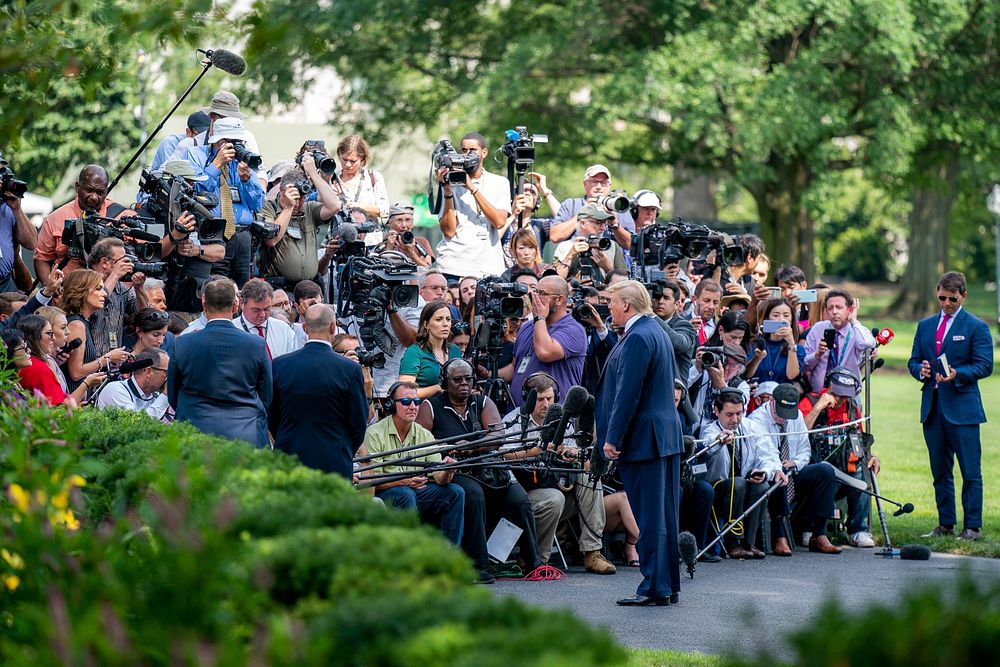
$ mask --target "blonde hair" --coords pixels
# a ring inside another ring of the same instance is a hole
[[[82,314],[83,308],[90,293],[102,283],[101,275],[95,271],[87,269],[78,269],[68,273],[63,282],[63,291],[60,305],[67,314]]]
[[[66,319],[66,314],[62,309],[52,306],[42,306],[36,310],[34,314],[38,315],[46,319],[49,323],[54,325],[58,318]]]
[[[523,228],[514,232],[509,243],[509,250],[516,264],[517,262],[516,248],[519,243],[532,247],[535,251],[535,257],[533,261],[535,265],[541,264],[542,260],[539,250],[538,240],[533,229]]]
[[[644,315],[651,315],[653,312],[650,298],[647,288],[641,283],[634,280],[626,280],[613,284],[606,289],[613,294],[618,293],[621,300],[632,307],[633,311],[637,314]]]
[[[362,167],[366,166],[371,158],[370,147],[364,139],[357,135],[349,135],[341,140],[337,145],[336,152],[338,156],[342,156],[352,151],[356,152],[361,161]]]

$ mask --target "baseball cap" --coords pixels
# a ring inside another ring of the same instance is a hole
[[[198,133],[205,132],[209,129],[211,122],[210,116],[202,111],[196,111],[188,116],[187,123],[187,128],[191,129]]]
[[[395,215],[406,214],[412,214],[414,211],[414,207],[412,204],[404,202],[396,202],[389,207],[388,217],[391,217]]]
[[[609,169],[605,166],[601,164],[594,164],[587,168],[584,175],[586,179],[592,178],[596,175],[602,173],[608,176],[609,180],[611,176]]]
[[[240,100],[236,95],[228,91],[220,90],[213,95],[210,106],[201,109],[206,114],[210,114],[214,113],[220,116],[226,117],[243,119],[248,116],[240,111]]]
[[[787,383],[777,384],[777,386],[772,393],[775,404],[777,416],[786,419],[796,419],[799,415],[798,405],[799,397],[799,391],[794,385]]]
[[[224,117],[215,121],[211,135],[208,139],[208,143],[214,143],[220,139],[243,140],[247,140],[247,133],[240,118],[230,117]]]
[[[296,168],[296,164],[292,161],[288,160],[283,160],[275,163],[269,170],[267,174],[267,182],[270,183],[282,178],[288,172]]]
[[[164,162],[160,169],[161,173],[177,177],[183,177],[187,179],[200,182],[208,179],[206,175],[197,175],[191,163],[183,159],[175,159]]]
[[[614,216],[602,208],[594,204],[586,204],[577,212],[577,219],[592,219],[598,221],[606,221],[612,219]]]
[[[637,207],[655,207],[658,209],[662,208],[661,200],[655,193],[649,190],[643,190],[637,195],[635,202]]]
[[[759,397],[763,395],[773,395],[775,389],[778,385],[778,383],[773,381],[766,381],[760,383],[754,391],[753,394],[754,397]]]
[[[830,382],[829,391],[835,395],[850,398],[857,396],[861,387],[861,378],[857,371],[845,366],[840,366],[831,371],[829,378]]]

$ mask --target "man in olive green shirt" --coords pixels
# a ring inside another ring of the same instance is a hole
[[[414,472],[414,476],[375,485],[375,495],[387,505],[402,509],[417,509],[422,520],[439,526],[447,538],[460,545],[464,526],[464,489],[453,482],[454,470],[442,471],[429,474],[421,473],[419,467],[389,465],[376,470],[386,473]],[[391,386],[386,401],[392,401],[388,416],[367,428],[364,445],[368,453],[372,455],[409,446],[418,445],[435,440],[430,431],[415,423],[421,399],[417,397],[417,384],[402,381]],[[406,453],[377,458],[376,461],[412,456],[420,450],[413,450]],[[442,460],[439,453],[419,457],[415,460],[433,462]],[[455,462],[449,457],[445,457],[444,462]]]

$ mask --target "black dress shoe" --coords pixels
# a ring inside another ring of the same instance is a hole
[[[670,594],[669,601],[672,606],[673,605],[679,604],[679,593],[674,593]]]
[[[666,606],[670,604],[670,598],[666,597],[650,597],[638,595],[617,600],[617,605],[622,606]]]
[[[481,584],[490,585],[496,583],[496,579],[489,570],[483,569],[485,570],[481,570],[477,579],[476,583]]]
[[[706,553],[699,557],[697,562],[708,563],[716,563],[721,562],[722,558],[714,554]]]

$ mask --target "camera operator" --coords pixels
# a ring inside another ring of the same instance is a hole
[[[728,270],[730,280],[722,286],[727,294],[739,292],[753,293],[756,285],[753,275],[759,257],[765,253],[765,247],[763,242],[758,236],[751,234],[741,234],[736,238],[744,254],[744,264],[729,266]],[[717,267],[713,278],[722,283],[721,267]]]
[[[577,288],[583,294],[585,303],[590,307],[587,316],[579,320],[585,327],[588,341],[583,373],[580,385],[586,388],[591,394],[595,394],[606,361],[612,349],[619,339],[619,335],[607,325],[611,315],[609,310],[611,298],[610,292],[592,287],[585,286]],[[601,315],[606,312],[607,318]],[[602,307],[601,312],[596,308]]]
[[[578,232],[579,212],[585,205],[596,203],[599,197],[606,196],[611,192],[611,176],[608,168],[600,164],[594,164],[586,169],[583,181],[584,197],[565,199],[560,206],[550,229],[549,241],[559,243],[571,238]],[[631,244],[631,235],[635,230],[634,221],[628,210],[614,214],[615,222],[610,225],[614,239],[620,247],[627,250]]]
[[[110,382],[101,390],[96,399],[96,405],[101,408],[117,407],[138,412],[144,412],[155,419],[165,422],[169,406],[168,398],[162,391],[166,382],[169,364],[169,355],[161,348],[146,348],[135,355],[134,361],[139,362],[151,359],[152,365],[132,373],[130,377]]]
[[[690,322],[684,319],[676,312],[675,307],[680,295],[680,289],[676,282],[669,280],[663,280],[655,282],[650,292],[653,311],[657,320],[670,339],[673,346],[675,366],[675,378],[684,382],[686,387],[695,351],[698,344],[696,331]]]
[[[34,254],[34,269],[39,282],[44,283],[52,270],[57,267],[67,273],[74,270],[86,268],[82,259],[69,256],[70,247],[62,242],[66,220],[83,217],[85,211],[90,213],[117,219],[136,214],[108,197],[109,178],[106,170],[98,165],[88,165],[82,169],[74,186],[75,190],[75,198],[51,213],[43,220]]]
[[[241,286],[250,278],[251,252],[251,237],[248,227],[253,221],[255,213],[264,205],[264,194],[261,181],[255,177],[249,165],[236,159],[237,146],[245,150],[250,136],[240,119],[232,117],[223,117],[213,122],[212,131],[205,146],[195,146],[188,149],[185,157],[193,166],[198,175],[207,175],[209,179],[195,183],[199,191],[211,193],[218,198],[219,204],[211,211],[214,216],[226,220],[223,235],[226,245],[226,256],[212,267],[213,274],[227,275]]]
[[[439,224],[443,237],[437,247],[438,266],[448,279],[456,279],[462,276],[473,276],[479,278],[489,275],[500,275],[505,269],[502,235],[511,211],[510,185],[506,178],[483,170],[483,164],[489,152],[485,137],[478,133],[469,133],[461,139],[461,152],[465,155],[475,154],[480,157],[475,173],[467,174],[465,185],[454,185],[447,180],[448,168],[442,166],[436,173],[437,180],[443,187],[443,204],[439,217]]]
[[[750,398],[750,386],[740,377],[745,369],[747,359],[742,347],[726,343],[722,348],[698,348],[691,371],[691,381],[689,385],[689,395],[692,399],[692,406],[698,419],[693,431],[697,435],[705,424],[709,423],[713,417],[712,397],[721,390],[728,388],[737,389],[744,397],[744,403],[748,403]],[[703,364],[703,358],[711,352],[711,364]]]
[[[343,333],[335,335],[332,340],[332,349],[338,354],[356,363],[360,364],[357,350],[360,348],[360,342],[358,338],[349,334]],[[376,416],[374,401],[372,400],[374,384],[370,367],[361,364],[364,386],[365,394],[368,399],[369,408],[368,415],[368,423],[374,423]]]
[[[425,237],[413,235],[413,215],[414,209],[412,205],[404,202],[396,202],[389,208],[385,244],[385,249],[399,251],[410,261],[419,267],[426,268],[431,266],[435,258],[429,242]]]
[[[546,178],[543,174],[536,172],[528,172],[526,176],[529,180],[524,183],[522,193],[516,196],[512,202],[513,210],[509,219],[510,224],[503,238],[503,246],[508,248],[513,234],[521,229],[529,229],[534,233],[538,248],[542,249],[548,240],[553,218],[539,218],[534,215],[539,211],[542,198],[546,202],[552,215],[556,215],[561,204],[548,187]],[[513,261],[515,257],[509,255],[508,260]]]
[[[261,210],[263,221],[278,224],[277,234],[272,238],[263,240],[260,255],[260,270],[272,285],[276,278],[284,279],[284,289],[291,291],[299,281],[315,279],[318,272],[318,240],[319,228],[330,221],[341,208],[341,201],[330,185],[322,177],[312,154],[307,152],[302,157],[302,169],[293,169],[280,178],[280,193],[277,201],[267,200]],[[305,201],[306,185],[311,185],[319,195],[319,201]]]
[[[538,372],[545,372],[556,380],[560,395],[565,395],[572,386],[580,384],[587,350],[587,337],[584,327],[576,321],[568,310],[569,287],[565,280],[557,276],[547,276],[539,281],[537,290],[530,292],[532,318],[521,325],[515,341],[513,362],[501,370],[501,377],[510,378],[511,392],[515,406],[523,405],[522,386],[526,378]]]
[[[212,96],[210,106],[202,108],[201,111],[209,116],[209,127],[192,137],[182,139],[168,159],[188,159],[189,149],[210,144],[209,138],[212,134],[215,122],[222,118],[245,120],[248,116],[240,111],[240,99],[230,91],[219,90]],[[246,130],[246,145],[249,150],[256,154],[260,153],[256,138],[250,130]],[[256,174],[262,185],[266,182],[267,175],[265,170],[261,169]]]
[[[20,247],[35,251],[38,238],[36,231],[22,208],[21,196],[11,191],[14,181],[13,174],[9,169],[7,160],[0,153],[0,171],[3,177],[2,182],[5,187],[0,198],[0,292],[7,292],[16,290],[14,279],[14,270]]]
[[[579,209],[575,216],[576,226],[579,230],[578,236],[572,240],[563,241],[556,246],[553,257],[556,271],[564,280],[577,279],[583,282],[603,283],[607,282],[606,274],[615,269],[625,270],[627,266],[624,256],[619,247],[604,235],[610,220],[615,217],[595,205],[588,204]],[[601,244],[607,249],[601,249]]]
[[[268,360],[295,351],[295,336],[290,325],[270,316],[271,306],[274,290],[270,284],[260,278],[252,278],[244,285],[240,293],[242,312],[240,316],[233,318],[234,324],[245,332],[256,335],[264,339]]]
[[[100,274],[107,296],[103,308],[95,312],[91,319],[92,334],[97,355],[103,355],[120,346],[124,339],[124,319],[126,315],[132,315],[149,305],[143,285],[146,277],[140,272],[135,272],[131,259],[126,256],[125,245],[120,239],[109,237],[100,240],[94,245],[89,256],[89,268]],[[130,276],[128,284],[123,279]]]

